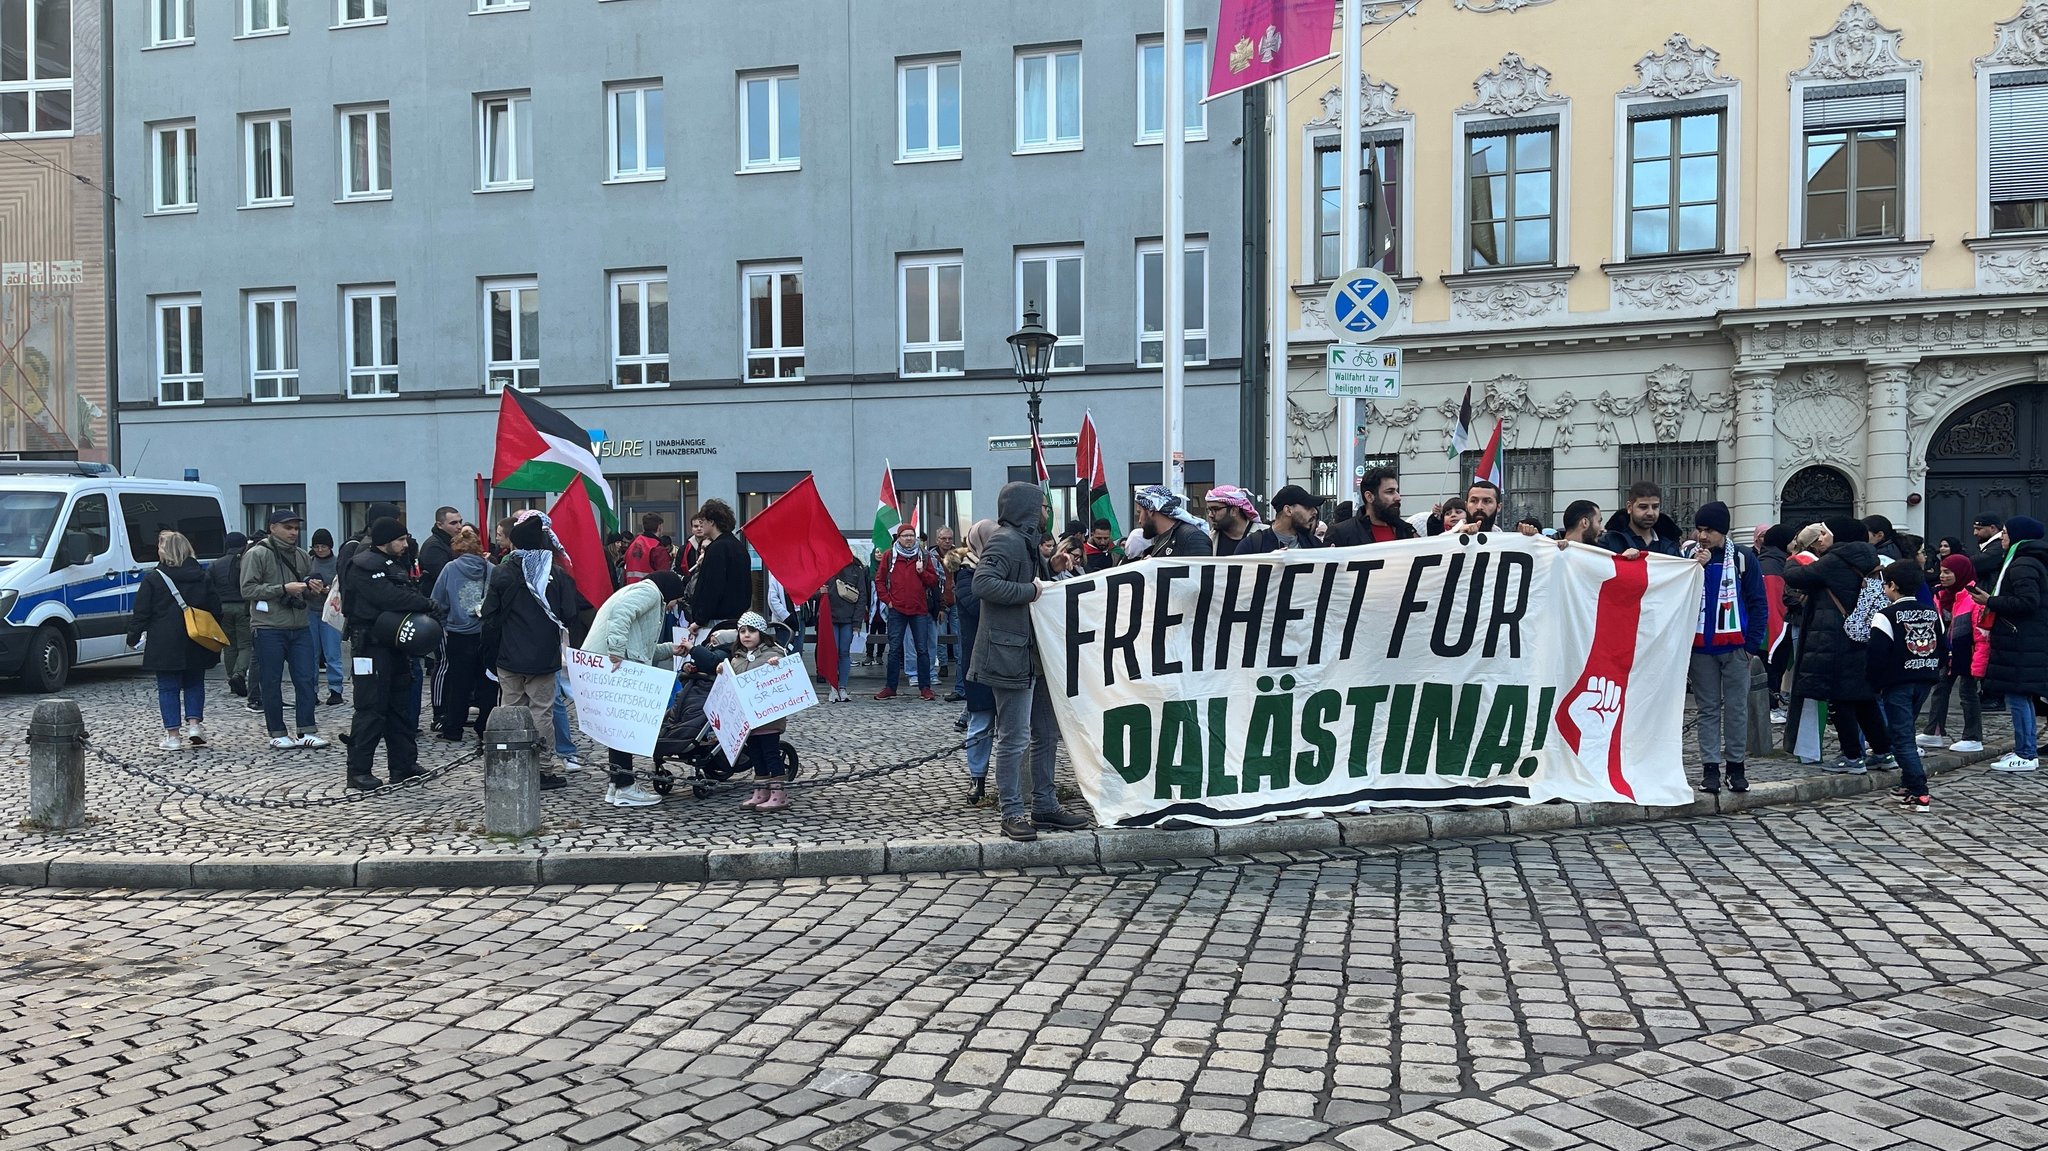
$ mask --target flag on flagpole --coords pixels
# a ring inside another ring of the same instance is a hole
[[[901,521],[896,490],[891,466],[885,458],[885,467],[872,528],[872,538],[875,558],[879,560],[880,556],[892,546],[895,532]]]
[[[791,602],[807,601],[834,575],[854,560],[852,554],[816,489],[814,477],[808,476],[744,524],[744,537],[760,556],[764,567],[781,584]]]
[[[1075,475],[1083,496],[1079,503],[1088,510],[1088,525],[1092,528],[1094,520],[1109,520],[1113,540],[1123,537],[1114,503],[1109,494],[1106,468],[1091,412],[1085,412],[1077,442]]]
[[[1218,33],[1205,102],[1334,57],[1331,30],[1336,21],[1336,0],[1223,0],[1217,20]]]
[[[1489,480],[1497,490],[1504,490],[1502,479],[1501,442],[1503,427],[1503,420],[1497,419],[1495,428],[1475,470],[1474,477]]]
[[[1041,491],[1042,517],[1042,533],[1049,538],[1053,533],[1053,519],[1050,495],[1050,472],[1044,457],[1043,447],[1038,430],[1034,427],[1031,434],[1032,457],[1035,479]]]
[[[594,607],[602,604],[612,593],[608,564],[592,503],[585,484],[571,484],[555,502],[549,513],[549,521],[563,548],[572,581],[583,598]]]
[[[1472,384],[1468,379],[1468,385],[1464,395],[1459,414],[1451,433],[1450,445],[1447,450],[1447,457],[1452,460],[1457,460],[1469,447],[1471,436],[1471,398]]]
[[[608,530],[616,530],[618,522],[611,491],[591,445],[590,433],[562,414],[511,387],[503,389],[497,425],[492,483],[497,486],[537,492],[566,492],[574,483],[583,486],[588,502]]]

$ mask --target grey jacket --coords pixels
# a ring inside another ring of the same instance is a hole
[[[1029,609],[1038,592],[1034,580],[1051,578],[1040,552],[1042,497],[1039,487],[1023,481],[1005,484],[998,497],[998,525],[974,574],[974,591],[980,604],[980,621],[973,649],[969,679],[994,690],[1030,688],[1037,662]]]
[[[250,623],[253,628],[287,630],[307,628],[311,619],[308,596],[288,597],[284,589],[287,583],[305,581],[312,572],[312,557],[303,548],[278,542],[274,537],[267,536],[251,542],[240,563],[241,594],[250,606]],[[257,611],[257,604],[265,605],[267,611]]]

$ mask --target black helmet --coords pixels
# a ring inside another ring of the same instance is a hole
[[[405,654],[413,656],[430,656],[439,649],[443,633],[442,625],[430,614],[422,612],[386,612],[379,615],[371,630],[371,638],[374,643],[395,648]]]

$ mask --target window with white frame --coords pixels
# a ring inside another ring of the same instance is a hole
[[[392,171],[389,105],[376,105],[341,110],[340,114],[342,153],[342,199],[381,199],[389,196],[392,189]]]
[[[479,13],[505,11],[522,10],[529,8],[529,0],[473,0],[472,13]]]
[[[1159,241],[1140,244],[1138,250],[1138,273],[1140,329],[1139,336],[1139,365],[1158,366],[1162,363],[1164,330],[1162,285],[1163,281],[1163,246]],[[1184,320],[1185,329],[1184,362],[1190,365],[1207,364],[1209,357],[1207,270],[1207,241],[1188,242],[1185,251],[1184,274]]]
[[[1154,37],[1140,41],[1138,46],[1140,86],[1138,140],[1143,143],[1159,142],[1163,137],[1165,56],[1163,38]],[[1205,38],[1200,34],[1190,34],[1183,45],[1183,102],[1184,138],[1191,141],[1206,140],[1206,106],[1200,100],[1206,93],[1208,58]]]
[[[1720,251],[1722,244],[1722,216],[1725,104],[1718,101],[1690,106],[1640,105],[1631,110],[1628,126],[1628,256],[1634,258]]]
[[[344,26],[385,22],[387,18],[388,0],[338,0],[337,25]]]
[[[795,71],[768,73],[740,76],[741,143],[741,169],[747,171],[789,170],[800,166],[800,116],[799,77]]]
[[[901,374],[905,376],[954,375],[964,373],[963,305],[962,294],[963,267],[959,253],[899,260],[899,310],[901,318]]]
[[[203,335],[201,302],[197,295],[157,298],[154,306],[157,377],[157,402],[162,405],[194,404],[204,400]]]
[[[195,36],[193,6],[194,0],[151,0],[151,45],[157,47],[192,43]]]
[[[73,92],[73,45],[71,14],[73,0],[0,0],[0,136],[68,135],[72,132]]]
[[[251,293],[248,299],[249,341],[251,376],[251,398],[256,401],[296,400],[299,395],[297,332],[297,304],[295,295],[289,292]]]
[[[620,388],[666,385],[669,381],[669,286],[665,269],[615,274],[612,278],[612,321],[613,385]]]
[[[479,98],[479,186],[484,190],[526,189],[533,186],[533,150],[530,117],[530,93],[519,92]]]
[[[1896,238],[1904,234],[1903,147],[1905,143],[1907,96],[1904,80],[1812,87],[1802,93],[1801,111],[1804,134],[1804,243]]]
[[[1989,171],[1990,226],[1993,233],[2048,231],[2048,69],[1996,74],[1989,79]]]
[[[539,347],[540,327],[537,278],[485,281],[485,318],[486,391],[495,394],[508,385],[523,391],[536,390],[540,383]]]
[[[1021,151],[1072,149],[1082,145],[1082,68],[1080,47],[1069,47],[1021,52],[1017,56],[1017,149]]]
[[[1078,247],[1020,249],[1017,255],[1017,292],[1019,324],[1025,311],[1038,311],[1042,324],[1059,338],[1053,349],[1052,369],[1056,371],[1078,371],[1084,367],[1083,250]]]
[[[153,209],[158,212],[178,212],[195,210],[197,205],[196,125],[190,121],[151,126]]]
[[[745,373],[748,380],[777,379],[798,379],[804,377],[804,281],[801,263],[751,266],[744,270],[745,308],[743,323],[746,332]]]
[[[960,62],[958,56],[899,64],[899,159],[908,160],[953,158],[961,155]]]
[[[289,28],[288,9],[288,0],[240,0],[243,21],[241,34],[245,36],[263,35],[287,32]]]
[[[347,355],[347,390],[350,397],[397,396],[400,382],[395,288],[389,285],[346,289],[343,300]]]
[[[292,123],[289,113],[268,113],[243,117],[245,152],[245,206],[289,205],[293,199],[292,151]]]
[[[1466,139],[1468,236],[1466,270],[1553,264],[1555,256],[1557,164],[1557,127],[1553,124],[1506,128],[1486,124],[1469,130]]]
[[[664,116],[664,92],[660,81],[612,86],[609,90],[608,115],[610,123],[610,178],[614,180],[657,180],[665,177]]]

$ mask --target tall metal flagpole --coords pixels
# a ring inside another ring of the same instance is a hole
[[[1163,0],[1165,42],[1163,54],[1163,214],[1161,272],[1162,324],[1162,480],[1175,494],[1184,494],[1183,407],[1185,340],[1185,294],[1184,151],[1185,128],[1184,57],[1186,34],[1185,0]]]
[[[1341,31],[1342,45],[1339,82],[1342,95],[1339,210],[1340,255],[1335,271],[1341,272],[1366,263],[1361,257],[1358,232],[1359,176],[1362,167],[1360,123],[1360,0],[1343,0]],[[1355,469],[1359,462],[1357,425],[1363,401],[1339,397],[1337,401],[1337,426],[1340,454],[1335,496],[1341,501],[1357,484]]]
[[[1289,213],[1290,124],[1287,78],[1283,75],[1270,82],[1271,138],[1268,151],[1270,165],[1271,263],[1271,320],[1269,328],[1268,414],[1269,458],[1266,494],[1270,496],[1288,483],[1286,427],[1289,331],[1291,326],[1289,260],[1291,244]]]

